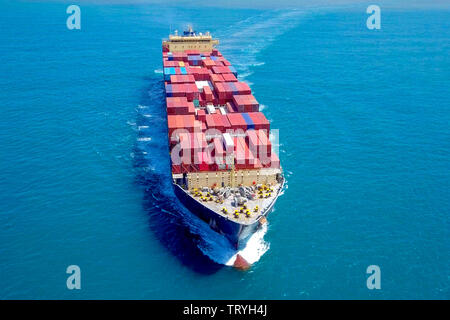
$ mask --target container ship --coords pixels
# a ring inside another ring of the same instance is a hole
[[[163,68],[167,114],[168,138],[174,191],[181,203],[194,214],[206,222],[214,230],[223,235],[238,249],[243,246],[252,234],[267,222],[266,217],[273,207],[283,188],[284,178],[278,157],[272,150],[272,144],[270,140],[270,123],[259,109],[259,105],[248,85],[238,80],[236,70],[226,58],[216,48],[220,40],[213,39],[209,32],[202,34],[189,29],[182,34],[174,33],[162,41]]]

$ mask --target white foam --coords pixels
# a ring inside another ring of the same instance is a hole
[[[265,62],[255,62],[257,63],[253,63],[252,66],[256,67],[265,65]]]
[[[253,72],[243,72],[245,73],[240,73],[238,76],[239,78],[243,80],[244,79],[249,76],[253,74]],[[247,81],[243,81],[246,82],[248,85],[248,82]]]
[[[152,140],[151,137],[142,137],[137,139],[139,141],[151,141]]]
[[[269,244],[263,240],[267,230],[267,224],[263,226],[253,234],[247,242],[245,247],[238,250],[234,247],[226,237],[211,229],[206,223],[190,213],[187,215],[192,218],[185,220],[189,225],[191,232],[199,235],[202,240],[197,245],[200,250],[213,261],[219,264],[230,266],[234,264],[237,254],[239,254],[247,261],[252,264],[258,261],[269,248]]]
[[[258,230],[252,235],[246,244],[245,248],[238,251],[233,257],[228,260],[225,264],[232,267],[234,263],[238,254],[243,258],[250,264],[253,264],[260,260],[260,258],[270,249],[270,244],[264,240],[264,236],[267,232],[267,222]]]
[[[254,16],[248,18],[226,28],[216,35],[221,39],[221,50],[235,67],[239,73],[239,78],[243,79],[252,74],[252,68],[264,65],[266,61],[260,61],[261,56],[259,54],[262,50],[271,45],[281,35],[295,27],[305,19],[305,12],[297,10],[284,11],[275,11],[267,12]]]
[[[158,74],[162,74],[163,72],[163,70],[161,69],[158,69],[154,70],[154,73]]]

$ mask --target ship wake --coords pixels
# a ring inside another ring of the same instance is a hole
[[[282,35],[295,27],[306,19],[307,15],[306,11],[296,10],[279,10],[267,12],[247,18],[222,30],[218,30],[216,34],[221,40],[220,51],[225,54],[238,71],[240,80],[248,82],[245,78],[251,75],[255,67],[259,67],[264,65],[266,61],[258,61],[262,56],[258,54],[275,41]]]

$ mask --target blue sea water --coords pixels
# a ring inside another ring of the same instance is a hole
[[[364,5],[350,5],[342,8],[284,9],[277,10],[166,6],[149,4],[129,5],[82,4],[82,30],[66,29],[66,2],[18,2],[2,1],[0,9],[0,148],[0,299],[155,299],[450,299],[449,241],[450,185],[450,110],[449,11],[433,9],[383,9],[381,30],[367,30]],[[266,251],[247,273],[220,264],[230,251],[225,242],[177,204],[170,185],[161,67],[161,39],[175,29],[180,30],[189,22],[199,30],[208,30],[221,39],[220,51],[236,66],[242,80],[249,82],[273,127],[280,131],[280,156],[289,184],[270,217],[263,243]],[[66,267],[73,264],[81,266],[82,290],[66,289]],[[366,267],[375,264],[381,267],[381,290],[366,289]]]

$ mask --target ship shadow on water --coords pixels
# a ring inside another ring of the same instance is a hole
[[[150,85],[143,90],[140,104],[137,108],[136,126],[137,136],[134,152],[133,162],[136,184],[142,187],[144,193],[143,198],[143,206],[149,217],[149,224],[150,228],[159,241],[186,266],[199,273],[206,274],[212,274],[223,268],[223,264],[217,263],[208,257],[200,248],[204,240],[201,235],[205,235],[205,230],[198,232],[199,227],[198,218],[180,204],[173,191],[171,180],[170,157],[167,142],[167,135],[164,93],[163,83],[158,75],[154,77],[149,77],[145,79]],[[204,222],[200,221],[208,229],[210,228]]]

